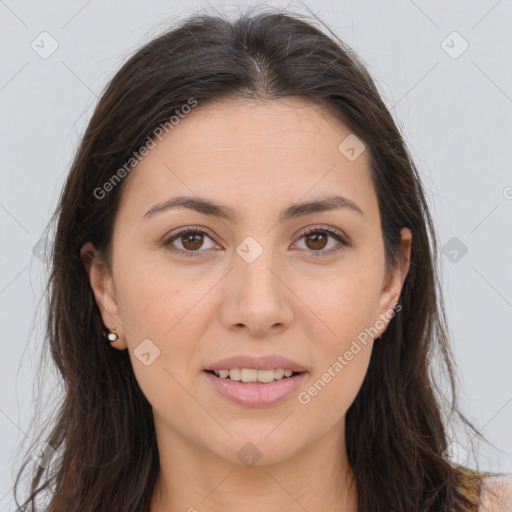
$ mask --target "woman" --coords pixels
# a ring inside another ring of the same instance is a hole
[[[440,354],[453,390],[454,377],[436,271],[436,238],[421,183],[398,130],[365,68],[343,43],[325,35],[305,19],[285,13],[268,12],[231,21],[196,15],[143,47],[117,72],[100,100],[77,153],[54,218],[57,222],[52,268],[47,334],[52,355],[64,380],[66,393],[24,506],[32,504],[42,486],[53,490],[45,511],[229,511],[326,510],[334,512],[477,511],[506,510],[507,492],[484,482],[485,474],[452,462],[438,391],[429,373],[432,353]],[[454,394],[451,412],[458,412]]]

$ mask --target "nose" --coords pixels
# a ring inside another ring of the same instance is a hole
[[[228,329],[241,329],[245,326],[253,336],[264,336],[273,333],[280,332],[290,325],[293,318],[293,311],[291,302],[293,294],[286,282],[286,277],[283,270],[270,250],[264,250],[253,260],[237,256],[234,260],[233,266],[224,283],[221,313],[221,320]]]

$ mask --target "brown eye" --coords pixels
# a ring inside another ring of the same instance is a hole
[[[195,250],[200,249],[203,243],[203,238],[201,234],[195,233],[191,233],[193,234],[188,234],[180,235],[183,247],[188,250]]]
[[[300,240],[304,239],[305,248],[309,251],[311,255],[315,257],[332,254],[349,246],[350,245],[340,233],[330,228],[323,228],[315,227],[317,228],[310,229],[302,234]],[[334,248],[331,248],[324,250],[328,245],[329,238],[336,240],[339,244],[334,244]]]
[[[209,240],[214,245],[216,244],[209,235],[201,229],[195,228],[186,228],[166,240],[163,244],[168,250],[176,254],[187,256],[196,256],[200,257],[208,253],[207,249],[214,248],[205,246],[205,241]],[[332,254],[345,248],[350,245],[340,233],[330,228],[319,228],[317,227],[304,232],[300,238],[305,240],[305,248],[310,254],[315,257]],[[338,242],[337,246],[324,250],[329,244],[329,239],[333,239]],[[181,247],[176,247],[175,243],[179,243]]]
[[[209,246],[204,247],[206,239],[210,240],[213,246],[215,244],[209,235],[203,230],[195,228],[188,228],[179,232],[168,239],[162,244],[170,251],[177,254],[187,256],[203,256],[207,251],[202,249],[209,249]],[[177,243],[181,244],[181,248],[174,245]]]
[[[320,250],[324,249],[327,243],[328,236],[324,233],[318,231],[305,235],[306,243],[307,247],[313,250]]]

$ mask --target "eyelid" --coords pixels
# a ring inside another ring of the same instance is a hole
[[[298,236],[299,238],[311,232],[324,231],[330,234],[334,234],[344,239],[347,244],[349,239],[347,235],[342,231],[336,228],[327,225],[323,225],[313,224],[314,225],[307,226],[300,231]]]

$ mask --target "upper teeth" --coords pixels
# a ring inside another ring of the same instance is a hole
[[[293,371],[288,369],[267,369],[269,370],[246,369],[232,368],[234,369],[214,371],[217,376],[221,378],[229,378],[232,380],[246,382],[255,382],[268,383],[274,380],[278,380],[284,377],[290,377],[293,373]]]

